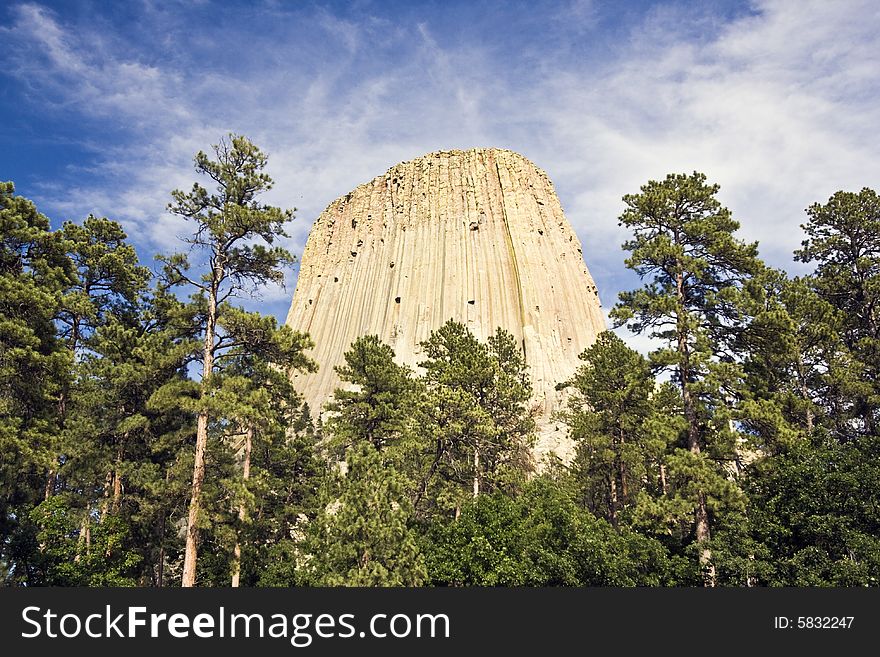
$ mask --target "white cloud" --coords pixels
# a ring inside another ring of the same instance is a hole
[[[33,98],[45,97],[73,112],[131,126],[126,143],[99,144],[97,173],[72,187],[46,188],[40,205],[74,218],[93,212],[121,218],[146,252],[172,249],[184,228],[164,211],[170,188],[191,186],[192,156],[230,130],[248,134],[270,154],[269,170],[278,183],[266,200],[299,210],[286,246],[301,253],[310,223],[328,202],[400,161],[440,148],[494,145],[518,150],[548,172],[578,233],[605,305],[613,304],[618,289],[638,284],[623,268],[622,232],[616,225],[622,195],[670,172],[702,171],[722,186],[720,198],[743,224],[742,237],[761,240],[762,255],[775,264],[794,268],[789,255],[799,242],[804,207],[842,188],[877,187],[880,169],[875,126],[880,125],[880,49],[876,49],[880,6],[870,0],[790,3],[767,0],[726,24],[709,12],[696,15],[692,5],[664,5],[645,14],[620,41],[589,57],[575,54],[572,28],[600,39],[602,7],[594,2],[564,4],[548,24],[561,35],[523,63],[515,40],[462,41],[444,37],[449,27],[429,15],[393,22],[380,18],[345,19],[323,8],[291,17],[278,9],[279,34],[252,42],[249,64],[221,70],[207,61],[139,57],[95,30],[75,29],[36,4],[21,5],[1,35],[16,43],[21,56],[12,58],[13,72],[29,84]],[[266,298],[279,305],[290,291],[272,290]],[[224,36],[198,34],[199,44]]]
[[[876,3],[769,3],[756,6],[761,12],[724,26],[716,38],[677,43],[673,38],[680,16],[654,17],[634,45],[600,79],[573,68],[547,81],[544,94],[550,98],[546,121],[567,162],[572,163],[557,180],[559,188],[572,194],[564,202],[585,244],[586,255],[607,253],[623,236],[612,223],[621,210],[620,195],[636,191],[646,179],[663,177],[667,172],[701,170],[722,185],[721,197],[743,224],[742,237],[761,240],[763,255],[778,265],[791,266],[790,253],[799,244],[803,208],[815,200],[825,200],[837,189],[875,185],[880,171],[880,152],[876,147],[875,127],[880,119],[880,52],[875,48],[880,19]],[[552,154],[548,151],[543,164],[552,173]]]
[[[188,117],[188,107],[174,100],[179,94],[180,76],[173,72],[132,60],[121,59],[106,50],[110,47],[98,30],[85,35],[72,33],[59,24],[49,11],[36,4],[23,4],[15,8],[13,26],[3,30],[14,46],[9,52],[7,60],[12,67],[12,73],[32,86],[44,99],[70,107],[73,111],[120,115],[138,122],[155,121],[160,117]]]

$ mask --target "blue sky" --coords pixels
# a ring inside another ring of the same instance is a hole
[[[742,224],[741,237],[760,241],[763,258],[792,272],[806,205],[827,199],[835,190],[880,186],[880,4],[874,0],[715,2],[367,2],[160,2],[3,2],[0,12],[0,179],[10,180],[57,224],[93,213],[121,220],[144,259],[177,249],[186,228],[164,211],[171,189],[192,185],[192,155],[231,131],[247,135],[270,154],[269,171],[277,182],[267,201],[298,209],[288,247],[300,253],[312,221],[329,202],[398,163],[436,149],[498,146],[521,152],[547,171],[580,238],[605,308],[612,306],[618,291],[636,284],[623,265],[620,197],[667,173],[700,170],[722,186],[720,197]],[[262,308],[284,317],[294,285],[293,274],[286,290],[265,289]]]

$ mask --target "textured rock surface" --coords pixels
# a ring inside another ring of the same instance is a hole
[[[577,357],[605,327],[596,287],[584,263],[580,242],[566,219],[548,176],[525,158],[508,150],[475,149],[466,151],[439,151],[399,165],[330,204],[315,222],[302,255],[300,272],[287,323],[311,334],[317,346],[311,354],[320,365],[319,373],[296,377],[295,384],[314,410],[323,406],[340,382],[333,369],[353,341],[362,334],[376,334],[394,348],[399,362],[415,366],[421,359],[419,343],[450,317],[463,322],[482,340],[500,326],[511,332],[524,347],[535,392],[539,429],[538,458],[551,449],[566,457],[571,449],[551,415],[561,402],[554,385],[570,376],[579,364]]]

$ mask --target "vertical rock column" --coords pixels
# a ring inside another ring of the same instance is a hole
[[[512,333],[524,348],[533,384],[539,434],[536,458],[551,450],[567,458],[572,448],[552,416],[562,400],[554,385],[570,377],[579,364],[577,357],[605,327],[596,287],[584,263],[580,242],[565,217],[548,175],[519,154],[499,149],[474,149],[466,151],[439,151],[392,167],[389,171],[331,203],[314,224],[301,259],[300,273],[286,324],[310,333],[316,344],[311,354],[321,368],[316,374],[297,375],[294,382],[316,413],[341,384],[334,370],[353,341],[361,335],[376,334],[395,349],[398,361],[415,367],[422,358],[418,344],[450,318],[463,322],[482,341],[500,326]]]

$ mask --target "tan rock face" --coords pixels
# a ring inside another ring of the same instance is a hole
[[[398,361],[415,367],[422,358],[418,344],[450,318],[462,322],[483,341],[499,326],[512,333],[523,346],[532,378],[539,430],[536,458],[552,449],[564,457],[571,452],[562,430],[550,417],[561,401],[554,385],[572,375],[579,363],[577,356],[605,329],[596,287],[584,263],[580,242],[566,219],[548,176],[520,154],[498,149],[476,149],[465,151],[439,151],[399,165],[330,204],[315,222],[302,255],[300,273],[286,324],[310,334],[317,345],[311,354],[321,368],[316,374],[298,375],[294,382],[314,410],[321,408],[341,383],[334,370],[353,341],[361,335],[375,334],[394,348]]]

